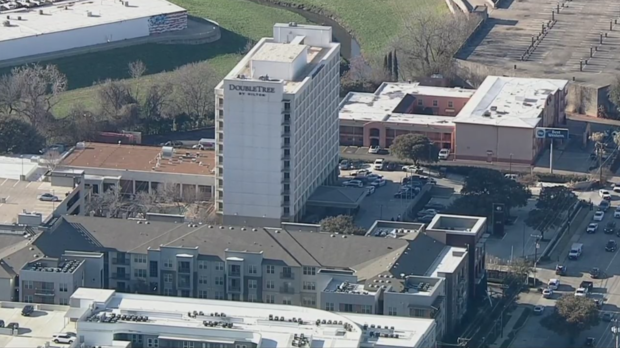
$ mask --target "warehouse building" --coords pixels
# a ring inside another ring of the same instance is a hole
[[[22,7],[2,12],[2,24],[0,28],[0,61],[39,55],[149,36],[180,30],[187,28],[187,11],[183,8],[163,0],[106,0],[88,1],[84,0],[72,1],[32,1],[21,2],[17,5],[5,8]]]

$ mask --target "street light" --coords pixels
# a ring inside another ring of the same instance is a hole
[[[510,153],[509,171],[509,174],[512,174],[512,163],[513,155],[514,154]]]
[[[611,328],[612,335],[614,336],[615,340],[615,348],[619,348],[619,339],[620,329],[618,326],[618,319],[614,319],[613,321],[613,325]]]

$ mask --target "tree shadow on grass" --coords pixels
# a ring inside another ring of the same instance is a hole
[[[41,62],[47,64],[54,64],[67,76],[69,90],[92,86],[96,82],[110,78],[115,79],[130,78],[127,64],[138,59],[144,62],[147,67],[147,74],[154,74],[173,70],[178,67],[190,63],[211,59],[222,55],[239,53],[245,46],[248,38],[220,27],[221,33],[221,39],[213,43],[194,45],[188,45],[146,44],[84,54]],[[0,69],[0,75],[10,72],[11,67]]]

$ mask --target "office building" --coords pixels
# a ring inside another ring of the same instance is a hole
[[[278,227],[282,221],[297,221],[304,213],[307,200],[319,186],[337,178],[337,164],[339,159],[338,138],[338,118],[340,45],[332,41],[332,27],[327,27],[290,23],[273,25],[273,38],[262,38],[215,89],[216,111],[216,210],[223,218],[223,224],[233,225]]]

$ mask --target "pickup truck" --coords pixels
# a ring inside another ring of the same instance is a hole
[[[576,290],[574,295],[578,297],[584,297],[591,293],[593,289],[593,282],[589,281],[582,281],[580,284],[579,288]]]

